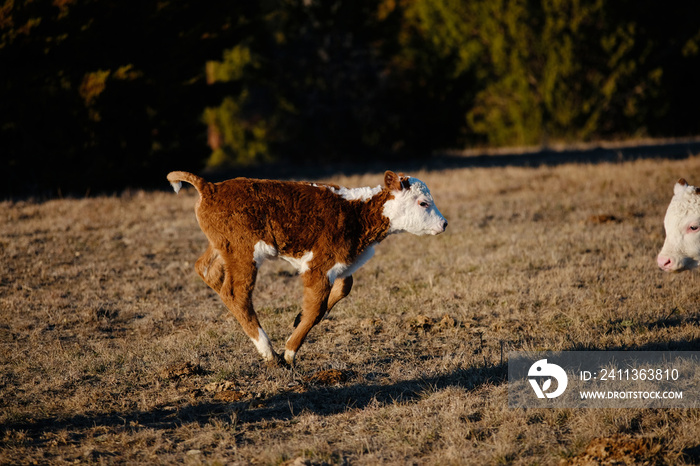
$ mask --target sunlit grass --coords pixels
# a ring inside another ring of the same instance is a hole
[[[656,269],[655,256],[663,242],[662,220],[676,178],[700,181],[700,157],[678,161],[648,160],[616,164],[458,169],[410,173],[426,181],[450,226],[445,234],[435,237],[391,236],[377,248],[376,256],[355,275],[355,288],[310,335],[298,356],[296,371],[265,367],[253,346],[213,292],[195,274],[193,266],[206,244],[194,217],[195,191],[143,193],[88,199],[0,203],[0,407],[0,463],[121,462],[261,463],[276,464],[301,458],[311,463],[550,464],[581,459],[596,436],[613,446],[645,439],[651,447],[637,452],[640,462],[677,464],[698,461],[699,411],[695,409],[508,410],[505,353],[514,350],[697,349],[700,341],[698,274],[665,275]],[[301,286],[285,262],[267,263],[259,275],[254,299],[262,322],[277,349],[282,349],[301,301]],[[325,180],[349,186],[378,185],[381,173]]]

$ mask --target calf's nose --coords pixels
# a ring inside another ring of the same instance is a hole
[[[443,223],[442,228],[443,232],[445,231],[448,225],[448,224],[447,220],[444,220]]]
[[[663,270],[671,270],[673,266],[673,260],[670,258],[659,255],[657,258],[657,263],[659,267]]]

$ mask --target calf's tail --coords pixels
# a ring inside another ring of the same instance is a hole
[[[204,179],[191,173],[182,171],[173,171],[168,174],[167,177],[168,180],[172,186],[176,193],[178,193],[182,186],[182,181],[187,182],[195,187],[200,194],[201,194],[203,188],[207,183]]]

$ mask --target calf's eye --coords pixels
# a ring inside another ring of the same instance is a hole
[[[423,201],[422,201],[418,204],[422,207],[425,208],[429,207],[429,204],[427,202]]]
[[[690,231],[698,231],[700,228],[700,226],[698,225],[691,225],[689,228]]]

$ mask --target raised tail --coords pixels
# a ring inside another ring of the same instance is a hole
[[[176,193],[178,193],[182,186],[182,181],[188,182],[190,184],[194,186],[197,190],[201,194],[203,186],[208,183],[202,178],[191,173],[182,171],[173,171],[168,174],[167,177],[168,180],[172,186]]]

